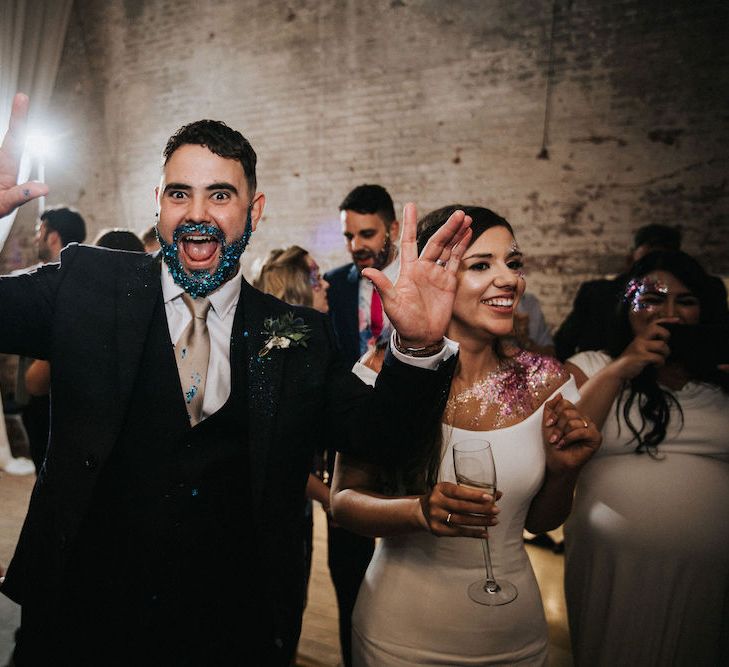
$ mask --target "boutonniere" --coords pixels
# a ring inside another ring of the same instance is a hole
[[[299,316],[295,318],[293,312],[289,312],[279,318],[267,318],[264,322],[264,329],[263,333],[268,335],[265,345],[261,349],[258,354],[259,357],[264,357],[274,348],[286,349],[290,347],[307,347],[307,342],[310,337],[310,331],[311,327],[304,322]]]

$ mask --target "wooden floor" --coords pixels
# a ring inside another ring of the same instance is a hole
[[[301,667],[336,667],[340,661],[338,640],[336,600],[326,564],[326,523],[322,509],[316,506],[314,526],[314,551],[308,603],[304,617],[297,664]],[[548,664],[552,667],[568,667],[572,665],[562,584],[563,576],[563,557],[543,548],[526,546],[541,588],[550,634],[550,655]],[[26,512],[28,500],[34,480],[33,476],[15,477],[0,472],[0,563],[6,566],[13,552],[20,528]],[[17,607],[0,594],[0,666],[6,666],[12,651],[14,631],[18,624],[19,612]]]

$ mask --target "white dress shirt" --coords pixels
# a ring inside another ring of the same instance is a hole
[[[202,420],[220,409],[228,399],[231,388],[230,347],[232,327],[241,288],[242,272],[239,266],[237,274],[207,296],[212,304],[207,317],[207,323],[210,340],[210,354],[202,410]],[[166,265],[163,261],[161,272],[162,290],[167,320],[171,340],[175,345],[191,320],[190,311],[182,299],[183,289],[174,282]]]

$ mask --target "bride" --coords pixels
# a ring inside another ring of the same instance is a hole
[[[419,224],[419,248],[459,208],[473,218],[471,243],[465,251],[457,273],[458,287],[448,337],[460,344],[459,360],[449,395],[441,406],[408,406],[432,421],[432,440],[421,458],[392,473],[342,455],[338,457],[332,493],[334,519],[357,533],[382,537],[361,587],[353,618],[353,664],[385,666],[426,665],[545,664],[547,645],[547,629],[538,587],[523,545],[523,528],[538,534],[561,524],[569,512],[576,475],[601,442],[598,430],[570,403],[579,397],[573,380],[556,359],[505,346],[504,340],[512,333],[514,312],[525,287],[522,256],[508,222],[486,208],[449,206],[430,213]],[[455,443],[476,437],[491,441],[500,489],[495,496],[456,485],[451,450]],[[481,541],[487,529],[495,576],[511,581],[519,591],[516,600],[503,606],[483,606],[469,599],[468,584],[485,577]],[[354,371],[373,382],[374,370],[360,363]]]

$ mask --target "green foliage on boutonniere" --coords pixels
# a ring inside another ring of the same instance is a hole
[[[262,333],[269,336],[265,344],[258,353],[258,357],[264,357],[273,349],[278,348],[283,349],[300,346],[306,348],[310,335],[311,327],[304,322],[302,318],[294,316],[293,312],[289,312],[278,318],[267,318],[264,322],[264,329]]]

